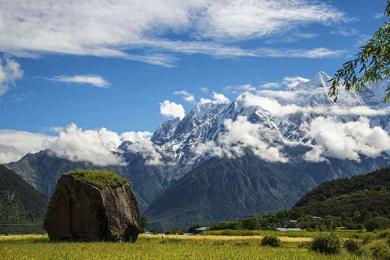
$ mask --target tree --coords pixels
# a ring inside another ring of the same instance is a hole
[[[140,216],[140,220],[139,222],[140,228],[142,232],[146,232],[148,228],[148,221],[146,217],[142,216]]]
[[[349,91],[353,88],[356,92],[360,92],[365,87],[367,83],[375,83],[381,81],[385,78],[390,76],[390,24],[389,20],[390,16],[390,0],[387,0],[387,5],[385,13],[388,19],[388,21],[374,33],[371,39],[361,47],[361,51],[357,54],[356,58],[343,64],[341,69],[336,72],[334,77],[330,80],[332,85],[329,91],[329,96],[333,98],[335,102],[337,100],[338,90],[340,83],[344,84],[346,90]],[[390,85],[386,89],[387,93],[384,102],[390,102]]]

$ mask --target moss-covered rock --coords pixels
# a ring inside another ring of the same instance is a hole
[[[127,183],[128,181],[122,177],[121,177],[114,172],[113,171],[105,170],[77,170],[66,174],[66,175],[70,175],[78,179],[79,180],[86,182],[101,189],[107,187],[116,187],[121,186]]]
[[[85,171],[76,171],[63,175],[58,181],[56,190],[50,202],[45,221],[45,228],[48,232],[50,240],[81,241],[135,241],[140,231],[139,224],[140,217],[137,203],[130,183],[113,172],[107,171],[102,171],[89,170]]]

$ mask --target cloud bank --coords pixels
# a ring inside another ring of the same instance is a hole
[[[106,129],[106,128],[87,130],[78,127],[74,124],[70,124],[65,128],[57,128],[57,135],[52,135],[11,130],[0,130],[0,163],[6,163],[18,160],[28,153],[35,153],[44,150],[49,150],[59,157],[75,161],[82,161],[89,162],[95,165],[101,166],[122,164],[123,160],[118,149],[119,145],[126,141],[132,143],[127,147],[131,152],[139,153],[151,164],[155,164],[159,163],[160,155],[150,141],[151,133],[147,132],[127,132],[120,134]]]
[[[377,157],[383,152],[390,150],[390,136],[386,131],[379,127],[371,127],[368,118],[361,118],[355,122],[340,122],[332,118],[318,117],[311,122],[307,127],[307,133],[315,142],[314,148],[304,155],[305,159],[316,162],[326,160],[325,156],[346,160],[351,160],[360,161],[360,155],[364,155],[368,157]]]

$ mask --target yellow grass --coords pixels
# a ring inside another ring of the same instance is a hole
[[[91,243],[83,243],[49,242],[47,235],[10,235],[8,236],[0,236],[0,259],[35,259],[39,260],[60,259],[82,260],[89,259],[246,259],[257,259],[284,260],[307,259],[318,260],[339,259],[354,260],[359,258],[344,251],[340,254],[335,256],[329,256],[321,255],[311,252],[306,248],[299,245],[311,240],[307,237],[282,237],[283,245],[281,248],[276,248],[260,246],[261,236],[207,236],[159,235],[141,235],[136,243],[95,242]]]
[[[261,241],[261,239],[265,236],[233,236],[211,235],[197,235],[193,236],[177,235],[140,235],[143,237],[150,238],[165,239],[163,238],[171,239],[175,239],[196,240],[208,240],[231,241],[235,241],[239,240],[240,241],[247,240],[249,241],[254,240]],[[289,243],[302,243],[309,242],[313,239],[309,237],[293,237],[281,236],[279,237],[282,242]]]

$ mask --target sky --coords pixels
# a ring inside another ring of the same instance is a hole
[[[95,129],[106,128],[118,133],[130,131],[153,131],[164,121],[172,117],[182,117],[196,103],[206,99],[222,100],[235,98],[239,89],[243,90],[254,86],[259,89],[279,86],[287,83],[283,79],[294,77],[310,78],[320,70],[332,75],[339,66],[358,52],[359,48],[386,19],[383,15],[385,0],[292,1],[280,0],[192,0],[184,1],[170,0],[86,1],[16,0],[12,1],[0,0],[0,129],[46,133],[71,124],[84,129]]]

